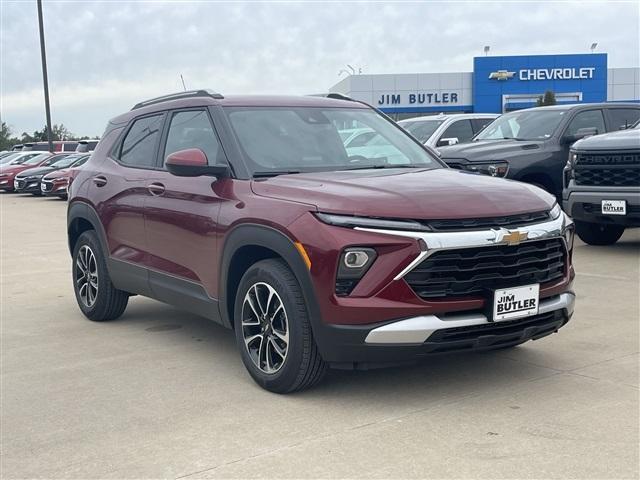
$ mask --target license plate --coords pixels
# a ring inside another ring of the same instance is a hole
[[[607,215],[626,215],[626,200],[601,200],[601,213]]]
[[[535,315],[538,313],[539,293],[539,284],[497,290],[494,292],[493,321],[501,321],[515,319]]]

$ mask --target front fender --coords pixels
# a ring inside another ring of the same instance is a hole
[[[220,280],[219,297],[222,322],[230,328],[233,324],[233,318],[231,318],[229,305],[235,300],[228,291],[228,281],[230,274],[230,266],[235,253],[244,247],[253,246],[266,248],[273,251],[285,261],[293,272],[301,287],[311,320],[313,331],[317,330],[321,320],[320,310],[317,301],[308,268],[291,238],[282,232],[274,228],[257,224],[242,224],[235,227],[227,234],[222,251],[222,258],[220,264]]]

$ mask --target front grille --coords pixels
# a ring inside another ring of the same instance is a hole
[[[501,322],[491,322],[479,325],[449,328],[436,331],[427,340],[424,344],[425,353],[441,353],[485,348],[489,349],[516,344],[531,339],[537,339],[555,332],[568,321],[568,317],[560,310],[555,311],[521,319]]]
[[[422,222],[436,231],[448,231],[474,229],[480,229],[486,227],[498,227],[511,228],[550,220],[549,211],[542,211],[540,212],[527,213],[500,217],[460,219],[454,220],[449,219],[443,220],[433,220]]]
[[[555,238],[546,240],[528,242],[515,246],[505,245],[436,251],[403,277],[416,294],[423,299],[441,299],[471,296],[483,296],[488,299],[491,291],[497,289],[538,283],[542,284],[563,278],[565,272],[566,252],[562,239]]]
[[[635,165],[640,166],[640,152],[621,152],[619,153],[582,153],[577,155],[576,165],[583,166],[596,165],[600,166],[623,165]]]
[[[24,188],[24,187],[26,183],[24,180],[17,180],[16,183],[16,187],[19,188]]]
[[[601,186],[617,186],[626,187],[640,186],[640,152],[621,152],[617,153],[577,154],[574,176],[576,185]]]

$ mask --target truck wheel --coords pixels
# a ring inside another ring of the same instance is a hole
[[[615,243],[622,235],[625,229],[623,226],[615,225],[610,225],[590,223],[575,220],[576,232],[579,238],[586,243],[592,245],[610,245]]]
[[[107,269],[106,260],[95,232],[90,230],[81,234],[74,248],[72,270],[74,290],[78,305],[85,316],[94,321],[104,321],[116,319],[122,315],[126,308],[128,302],[129,294],[114,287],[112,283]]]
[[[235,332],[243,363],[254,380],[265,389],[277,393],[286,393],[309,388],[321,380],[328,367],[321,357],[313,337],[309,316],[302,291],[293,273],[283,261],[278,259],[267,259],[256,263],[250,267],[241,279],[235,300],[234,317]]]

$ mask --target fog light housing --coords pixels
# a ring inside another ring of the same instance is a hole
[[[365,274],[376,258],[377,254],[375,250],[371,248],[359,247],[352,247],[344,250],[340,255],[336,280],[335,290],[336,296],[348,296]]]
[[[366,251],[358,250],[351,251],[346,251],[343,256],[343,260],[344,264],[347,268],[361,268],[368,263],[369,259],[369,255]]]

